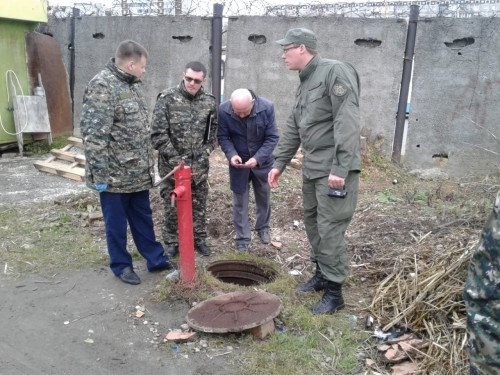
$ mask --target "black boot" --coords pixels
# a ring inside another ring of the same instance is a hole
[[[295,288],[295,291],[303,292],[316,291],[320,291],[326,289],[327,285],[327,280],[324,279],[320,268],[316,263],[316,270],[314,275],[310,280],[305,283],[301,284]]]
[[[336,283],[331,281],[327,281],[327,286],[324,294],[319,302],[312,307],[311,311],[314,315],[327,314],[331,314],[335,312],[344,308],[345,306],[341,290],[342,284]]]

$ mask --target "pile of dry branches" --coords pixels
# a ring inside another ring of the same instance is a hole
[[[442,374],[465,375],[468,370],[465,327],[466,323],[466,315],[463,294],[465,280],[471,254],[477,246],[478,240],[473,240],[465,246],[456,246],[437,253],[422,245],[414,249],[411,256],[401,256],[396,260],[393,272],[382,281],[376,291],[370,307],[372,313],[383,327],[384,332],[397,328],[406,328],[421,335],[428,345],[423,358],[417,366],[425,374]]]

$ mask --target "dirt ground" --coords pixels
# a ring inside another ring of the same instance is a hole
[[[0,271],[0,354],[0,374],[29,374],[33,373],[56,374],[128,374],[161,372],[167,374],[233,374],[238,372],[233,360],[237,361],[238,351],[243,349],[215,345],[202,346],[200,342],[194,343],[193,352],[186,357],[162,342],[167,332],[181,326],[190,306],[182,301],[156,303],[151,299],[151,292],[164,279],[164,274],[151,274],[146,271],[144,262],[135,260],[134,264],[143,282],[138,287],[125,284],[114,277],[106,265],[73,272],[60,272],[47,279],[27,274],[13,280]],[[432,258],[434,252],[455,244],[466,244],[478,236],[499,185],[484,180],[477,182],[414,178],[385,163],[366,157],[364,161],[365,169],[361,184],[357,212],[346,234],[351,265],[352,278],[345,288],[347,310],[362,323],[370,312],[368,307],[378,282],[392,272],[399,258],[423,252]],[[274,261],[286,271],[299,271],[297,282],[310,276],[309,249],[303,226],[300,184],[300,170],[290,169],[282,176],[280,188],[273,193],[272,239],[283,244],[280,249],[253,241],[249,252]],[[23,206],[64,195],[87,191],[84,184],[37,171],[32,165],[34,158],[0,158],[0,203],[16,207],[21,213]],[[233,232],[231,221],[231,195],[228,189],[227,163],[221,151],[217,150],[211,157],[208,240],[215,256],[226,251],[234,251]],[[161,232],[161,200],[156,190],[151,193],[157,237]],[[95,241],[104,239],[103,227],[89,228]],[[144,308],[145,316],[139,319],[135,317],[136,305]]]
[[[233,374],[231,367],[227,367],[228,359],[226,348],[200,346],[196,355],[176,355],[176,349],[164,344],[163,339],[170,330],[179,329],[185,322],[184,317],[191,306],[178,300],[173,304],[152,302],[151,291],[165,278],[165,273],[158,274],[148,273],[144,261],[134,261],[134,266],[142,281],[137,287],[125,284],[115,277],[105,263],[102,267],[69,272],[62,271],[49,278],[26,274],[14,279],[8,277],[2,264],[0,275],[0,372],[7,375],[32,374],[181,374]],[[37,171],[33,165],[34,158],[0,158],[0,204],[16,207],[16,211],[21,215],[25,206],[42,201],[49,201],[65,195],[88,191],[84,183]],[[136,315],[138,305],[146,314],[139,319]],[[103,231],[101,227],[96,232],[96,237],[103,237]]]

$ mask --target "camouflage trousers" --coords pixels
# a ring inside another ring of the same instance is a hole
[[[500,374],[500,302],[480,303],[476,302],[472,303],[468,302],[468,316],[467,323],[468,345],[470,364],[470,375],[496,375]]]
[[[471,258],[464,293],[464,297],[467,313],[467,323],[468,345],[470,364],[470,375],[496,375],[500,374],[500,194],[499,192],[492,212],[482,233],[481,241]]]
[[[193,221],[194,245],[205,243],[207,237],[206,226],[206,207],[208,192],[208,181],[204,179],[196,184],[193,182],[191,183],[192,205]],[[178,228],[177,205],[172,208],[170,194],[175,189],[175,181],[172,179],[168,179],[161,188],[160,193],[163,199],[164,205],[164,220],[162,230],[162,237],[164,242],[167,246],[173,244],[178,244]]]

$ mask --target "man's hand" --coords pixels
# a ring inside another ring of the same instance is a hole
[[[236,168],[241,168],[242,166],[242,160],[240,156],[238,155],[233,155],[235,156],[231,157],[230,162],[231,166],[235,167]]]
[[[281,177],[282,172],[275,168],[272,168],[268,175],[268,182],[271,188],[275,188],[278,187],[279,183],[278,182],[280,175]]]
[[[96,184],[94,185],[96,189],[99,193],[105,192],[104,191],[106,190],[108,185],[106,184]]]
[[[345,179],[332,174],[330,174],[328,180],[328,186],[334,189],[340,189],[344,187],[345,183]]]
[[[256,159],[255,158],[251,158],[246,162],[244,163],[243,168],[252,168],[256,167],[258,163]]]

